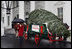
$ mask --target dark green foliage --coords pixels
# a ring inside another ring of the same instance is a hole
[[[66,28],[63,23],[57,16],[50,12],[42,9],[37,9],[33,11],[29,14],[29,18],[27,22],[29,24],[33,24],[31,23],[36,24],[40,24],[47,23],[49,25],[47,25],[50,31],[54,34],[56,34],[56,32],[58,36],[62,35],[63,36],[69,37],[70,35],[70,33]]]

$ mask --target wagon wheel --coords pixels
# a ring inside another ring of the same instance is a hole
[[[60,34],[59,37],[59,39],[64,40],[64,38],[62,36],[64,35]]]
[[[64,37],[64,41],[68,40],[67,39],[67,37]]]
[[[59,36],[59,39],[63,37],[61,36]]]
[[[51,39],[54,40],[56,39],[56,35],[52,35]]]

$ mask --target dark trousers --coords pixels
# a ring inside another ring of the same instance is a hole
[[[22,47],[23,37],[21,36],[19,36],[19,41],[20,47]]]

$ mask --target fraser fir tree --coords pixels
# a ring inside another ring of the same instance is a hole
[[[62,36],[61,35],[65,37],[69,37],[70,35],[70,33],[64,25],[62,21],[54,14],[50,12],[43,9],[36,9],[29,14],[29,19],[27,21],[28,24],[33,24],[31,23],[36,24],[40,24],[47,23],[48,25],[47,24],[49,31],[50,29],[50,32],[54,33],[52,34],[57,34],[58,36]]]

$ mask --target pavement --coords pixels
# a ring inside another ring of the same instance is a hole
[[[9,34],[7,33],[6,36],[1,37],[1,48],[71,48],[71,43],[66,41],[62,41],[62,42],[54,42],[54,43],[49,43],[49,41],[44,39],[42,39],[38,47],[36,45],[33,39],[28,39],[28,40],[25,40],[24,38],[22,42],[22,45],[19,44],[19,39],[18,38],[16,38],[15,34],[10,34],[10,33]],[[13,32],[12,29],[11,30],[8,30],[8,32]],[[6,31],[7,32],[7,31]]]
[[[9,29],[5,29],[4,32],[5,36],[7,34],[15,34],[15,30],[11,28]]]

